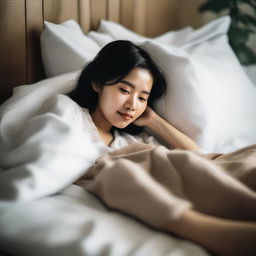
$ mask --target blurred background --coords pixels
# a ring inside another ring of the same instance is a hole
[[[18,85],[31,83],[39,80],[45,77],[41,60],[40,45],[40,36],[43,30],[43,21],[45,20],[58,24],[70,19],[74,19],[78,22],[85,33],[93,30],[97,30],[99,25],[100,19],[110,20],[119,23],[132,30],[144,36],[153,37],[172,30],[177,30],[187,26],[191,26],[195,29],[220,16],[227,15],[232,15],[232,24],[229,34],[230,43],[237,55],[242,65],[256,65],[256,0],[0,0],[0,94],[4,100],[11,94],[11,88]]]
[[[241,64],[246,65],[256,64],[256,0],[138,0],[134,2],[130,0],[122,0],[126,6],[134,4],[134,15],[130,15],[128,19],[124,21],[125,25],[141,34],[153,37],[169,30],[175,29],[179,29],[186,26],[192,26],[193,28],[197,28],[210,21],[224,15],[230,15],[232,20],[231,27],[229,33],[230,43],[232,47],[237,54]]]

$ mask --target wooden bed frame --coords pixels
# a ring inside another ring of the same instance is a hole
[[[114,21],[122,24],[138,33],[151,37],[158,35],[172,29],[177,29],[186,24],[177,21],[181,17],[180,8],[183,1],[177,0],[0,0],[0,7],[0,104],[11,96],[13,87],[24,84],[29,84],[45,78],[45,75],[41,59],[40,48],[40,36],[43,30],[43,21],[46,20],[55,23],[60,23],[69,19],[73,19],[77,21],[85,32],[97,29],[100,19],[105,19]]]

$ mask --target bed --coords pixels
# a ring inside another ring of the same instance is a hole
[[[256,92],[255,67],[242,67],[227,42],[227,31],[230,24],[230,17],[222,17],[194,30],[191,26],[177,27],[175,17],[170,23],[170,13],[175,14],[179,4],[174,1],[154,1],[82,0],[78,1],[58,0],[29,0],[13,1],[1,1],[0,8],[5,15],[1,15],[1,35],[6,35],[3,42],[5,54],[1,61],[1,101],[0,116],[1,120],[0,169],[0,255],[39,255],[109,255],[113,256],[138,255],[170,255],[175,256],[186,255],[205,256],[210,254],[206,249],[192,242],[170,235],[148,226],[131,217],[109,209],[96,197],[79,186],[72,184],[83,174],[88,166],[83,163],[85,159],[90,163],[94,153],[92,145],[79,143],[84,133],[69,123],[68,117],[75,114],[69,110],[72,104],[63,94],[69,93],[74,87],[81,68],[108,42],[119,39],[131,40],[142,45],[150,53],[167,76],[168,88],[167,95],[157,104],[157,111],[178,128],[191,137],[208,153],[217,152],[226,153],[256,143]]]

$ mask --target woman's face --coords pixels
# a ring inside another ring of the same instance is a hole
[[[148,70],[141,68],[135,68],[118,83],[112,86],[108,86],[98,87],[98,90],[94,85],[94,89],[98,92],[99,96],[98,106],[93,115],[97,115],[97,121],[101,120],[101,124],[95,124],[98,126],[100,125],[110,130],[112,126],[119,128],[124,128],[137,119],[145,110],[147,106],[147,101],[149,97],[150,92],[152,88],[153,78],[151,74]]]

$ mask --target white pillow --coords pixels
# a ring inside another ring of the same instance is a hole
[[[74,32],[76,32],[80,34],[83,34],[83,32],[80,26],[76,21],[71,19],[72,20],[68,20],[58,25],[60,25],[66,27],[70,29]],[[52,24],[54,23],[47,22],[47,23]],[[56,25],[55,23],[54,25]]]
[[[101,20],[100,25],[97,31],[102,34],[108,35],[109,36],[115,40],[123,39],[125,40],[129,40],[136,43],[142,42],[146,40],[154,40],[159,41],[165,43],[171,43],[179,45],[180,44],[184,41],[184,39],[188,38],[190,34],[193,29],[192,27],[186,27],[176,31],[170,31],[163,34],[157,37],[153,38],[146,37],[132,31],[120,24],[110,21],[105,20]]]
[[[102,34],[108,35],[114,39],[112,40],[117,40],[122,39],[129,40],[135,42],[142,42],[148,40],[158,41],[159,42],[179,46],[198,43],[221,33],[226,29],[226,24],[227,16],[224,16],[217,19],[195,30],[190,26],[182,28],[182,29],[174,31],[170,31],[163,34],[159,36],[152,38],[142,36],[128,29],[120,24],[111,21],[101,20],[100,25],[98,31]]]
[[[61,24],[54,24],[46,21],[44,22],[45,28],[41,36],[41,49],[43,64],[47,77],[50,77],[80,69],[93,59],[100,49],[108,43],[118,39],[123,39],[130,40],[134,42],[141,42],[150,39],[150,38],[142,36],[132,31],[117,23],[109,21],[101,20],[100,26],[98,32],[94,31],[89,32],[86,37],[77,21],[69,20]],[[170,31],[160,36],[153,39],[158,41],[180,45],[187,38],[192,30],[190,26],[177,31]]]
[[[230,17],[225,17],[215,23],[218,33],[213,31],[208,33],[206,38],[203,36],[194,42],[178,47],[151,41],[147,41],[141,44],[149,52],[166,74],[168,86],[167,95],[159,103],[157,107],[158,112],[177,128],[181,130],[192,138],[204,149],[209,152],[228,152],[256,142],[256,89],[247,77],[228,43],[228,39],[226,34],[230,24]]]
[[[164,43],[175,45],[179,45],[183,43],[189,35],[193,32],[193,28],[188,26],[189,27],[185,27],[179,30],[173,31],[169,31],[165,33],[154,38],[153,40]]]
[[[113,39],[114,40],[120,40],[118,39],[129,40],[135,42],[140,42],[144,41],[149,38],[142,36],[130,30],[122,25],[111,21],[101,20],[100,23],[99,27],[97,31],[98,32],[110,35]]]
[[[45,69],[46,75],[49,77],[59,75],[68,72],[80,69],[84,66],[91,60],[92,60],[100,49],[100,47],[90,38],[84,35],[81,29],[77,23],[73,20],[70,20],[58,25],[45,21],[44,23],[45,27],[44,31],[41,36],[41,48],[43,64]]]
[[[91,31],[86,35],[95,41],[100,47],[102,47],[111,42],[112,41],[114,41],[113,37],[105,33],[102,33],[94,31]]]

